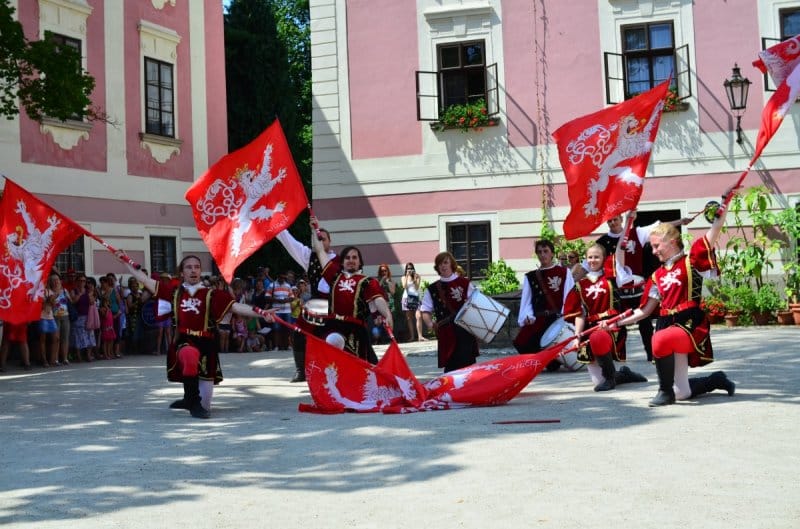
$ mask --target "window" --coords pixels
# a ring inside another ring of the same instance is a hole
[[[622,53],[605,52],[606,91],[608,104],[614,104],[648,91],[672,76],[671,88],[677,92],[679,101],[691,96],[689,80],[688,44],[676,48],[672,21],[655,22],[621,26],[621,43]]]
[[[174,124],[174,99],[173,66],[168,63],[145,57],[146,128],[146,133],[170,137],[175,137]]]
[[[67,248],[56,257],[55,266],[62,275],[67,270],[72,269],[78,271],[85,271],[84,240],[84,236],[81,235]]]
[[[468,223],[447,223],[447,247],[465,271],[468,277],[473,280],[484,279],[491,260],[491,230],[489,222],[472,222]]]
[[[800,8],[779,9],[780,38],[776,38],[762,37],[762,51],[778,43],[800,34]],[[771,92],[776,90],[776,86],[768,73],[765,72],[763,76],[764,80],[764,89]]]
[[[177,269],[176,248],[176,237],[150,236],[150,270],[156,273],[160,272],[173,273]]]
[[[438,71],[417,71],[417,119],[423,121],[438,121],[442,111],[452,105],[474,103],[483,100],[486,104],[489,117],[498,114],[497,97],[497,63],[487,66],[485,44],[483,40],[448,43],[439,45],[436,50]]]
[[[76,67],[78,70],[82,70],[81,60],[82,46],[81,40],[60,34],[47,31],[45,34],[47,39],[55,43],[59,49],[66,48],[70,48],[77,52],[77,60]],[[70,119],[82,121],[83,117],[77,113],[70,116]]]

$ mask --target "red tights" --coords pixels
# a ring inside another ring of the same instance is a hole
[[[603,356],[608,354],[611,352],[613,345],[613,341],[612,336],[608,331],[598,330],[591,333],[589,338],[589,342],[592,353],[595,356]]]
[[[654,358],[663,358],[676,353],[687,354],[695,348],[688,333],[680,327],[676,326],[671,326],[654,333],[652,340],[652,348]]]

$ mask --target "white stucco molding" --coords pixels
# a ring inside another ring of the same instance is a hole
[[[140,145],[143,149],[148,150],[153,158],[160,163],[164,163],[174,155],[180,154],[180,148],[182,144],[182,140],[162,136],[143,133],[139,133]]]
[[[92,124],[86,122],[75,120],[60,121],[60,120],[44,117],[40,122],[40,132],[43,134],[50,134],[53,140],[58,146],[64,150],[70,150],[76,146],[82,140],[89,140],[89,132],[92,128]]]
[[[85,40],[87,25],[87,20],[93,9],[85,0],[39,0],[39,37],[43,38],[46,31],[49,31],[70,37]]]
[[[155,9],[160,10],[162,10],[166,4],[168,4],[172,7],[175,7],[176,3],[176,0],[151,0],[151,3]]]
[[[426,8],[423,12],[424,17],[430,22],[439,19],[446,18],[463,17],[481,15],[490,16],[493,12],[493,6],[488,2],[473,2],[451,5],[439,6]]]
[[[174,64],[177,58],[177,46],[181,41],[181,36],[173,30],[150,22],[145,20],[141,20],[138,25],[140,35],[141,51],[146,55],[151,58]]]

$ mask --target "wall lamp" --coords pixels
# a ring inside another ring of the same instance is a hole
[[[750,80],[741,76],[740,69],[735,62],[732,72],[731,78],[724,81],[724,85],[728,99],[730,109],[734,114],[736,118],[736,129],[737,137],[736,142],[741,145],[743,141],[741,125],[741,116],[746,107],[749,89],[751,82]]]

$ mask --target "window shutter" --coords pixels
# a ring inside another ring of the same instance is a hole
[[[767,72],[763,73],[764,85],[764,90],[768,92],[773,92],[777,89],[773,81]],[[782,41],[778,38],[762,37],[762,44],[761,51],[765,50],[774,45]]]
[[[494,63],[486,67],[486,96],[487,114],[490,116],[495,116],[499,113],[498,88],[497,63]]]
[[[604,67],[606,95],[606,103],[611,105],[619,103],[625,100],[624,60],[622,53],[608,52],[604,52]]]
[[[440,112],[439,107],[439,72],[433,71],[416,71],[416,85],[417,121],[438,121]]]
[[[675,76],[678,98],[682,101],[692,96],[692,92],[690,78],[690,64],[688,43],[675,49],[675,65],[677,71]]]

